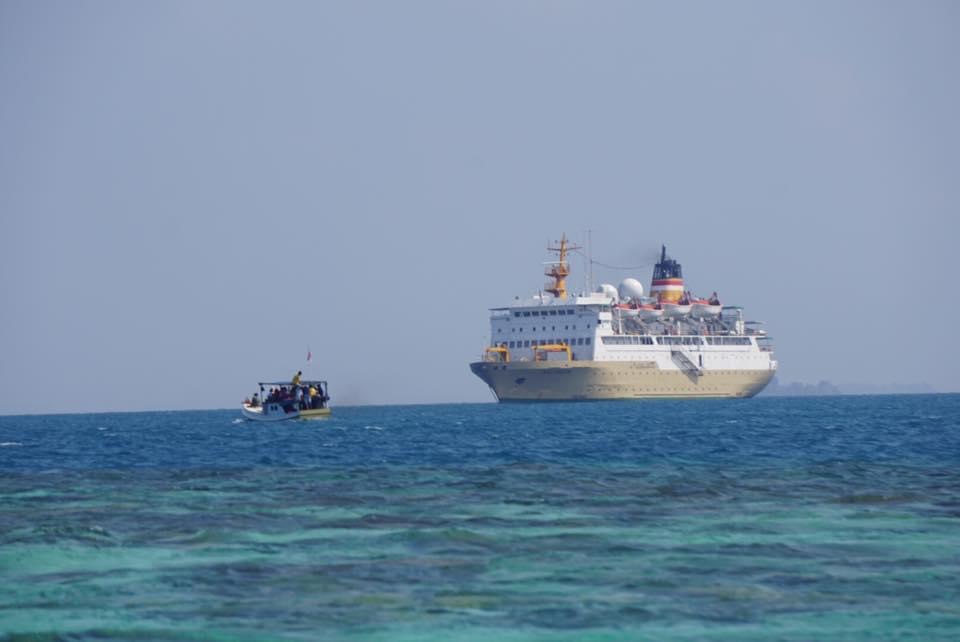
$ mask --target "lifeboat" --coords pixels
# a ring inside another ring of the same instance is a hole
[[[652,304],[644,304],[639,307],[638,311],[640,319],[641,320],[646,322],[659,320],[664,315],[664,310]]]
[[[622,317],[628,318],[632,318],[636,317],[641,313],[638,309],[630,305],[626,304],[619,304],[614,306],[614,307]]]
[[[691,311],[692,305],[688,303],[681,303],[661,301],[660,305],[663,310],[663,317],[671,319],[682,318],[688,316]]]
[[[690,308],[690,314],[693,318],[700,319],[711,318],[719,316],[722,306],[718,303],[713,303],[709,300],[705,299],[697,299],[692,302]]]

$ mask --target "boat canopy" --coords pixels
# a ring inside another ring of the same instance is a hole
[[[262,388],[265,386],[275,386],[280,387],[293,385],[291,380],[279,382],[258,382],[258,385]],[[327,381],[323,380],[310,380],[302,379],[299,385],[303,386],[317,384],[322,385],[325,389],[327,386]]]

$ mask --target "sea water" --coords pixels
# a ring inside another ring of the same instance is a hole
[[[244,423],[237,410],[0,417],[0,640],[579,640],[960,640],[960,394],[552,404],[337,407],[329,420],[272,424]]]

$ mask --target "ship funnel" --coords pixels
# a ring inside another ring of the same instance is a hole
[[[664,244],[659,262],[654,266],[650,292],[651,296],[659,302],[677,303],[684,295],[684,284],[681,265],[675,260],[667,257]]]

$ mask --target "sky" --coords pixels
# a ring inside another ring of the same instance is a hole
[[[583,244],[590,229],[594,259],[631,270],[595,269],[595,281],[650,280],[650,260],[662,242],[682,264],[689,289],[741,305],[774,336],[780,381],[874,384],[928,383],[937,391],[960,391],[956,332],[960,180],[960,5],[950,1],[673,2],[559,1],[407,2],[120,2],[0,0],[0,414],[235,407],[263,379],[287,379],[297,370],[328,380],[335,404],[371,404],[491,401],[490,391],[468,371],[488,339],[488,310],[542,289],[546,243],[564,234]],[[575,256],[571,285],[583,288],[583,261]]]

